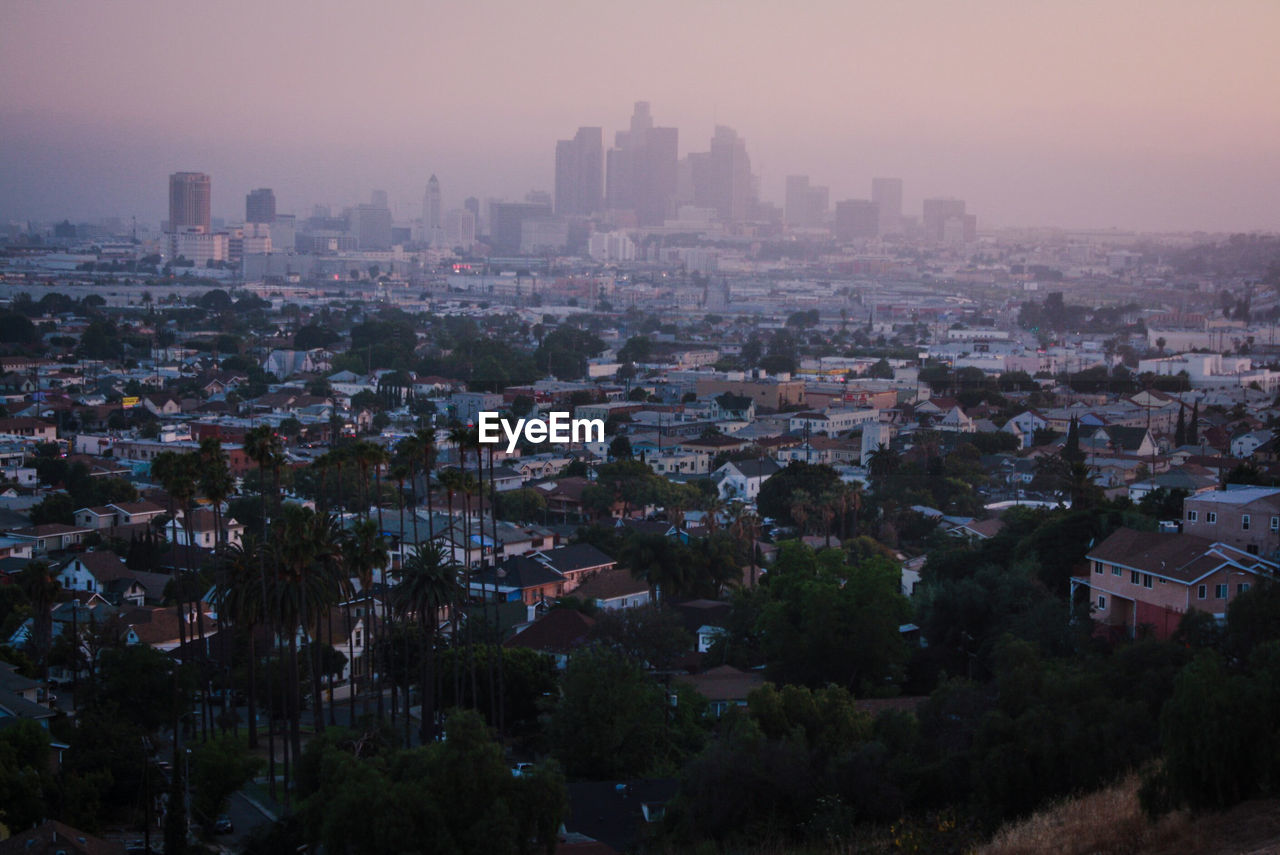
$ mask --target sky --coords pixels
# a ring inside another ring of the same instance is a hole
[[[680,155],[705,150],[716,123],[744,135],[763,198],[782,204],[785,175],[802,173],[831,188],[831,200],[868,197],[874,175],[903,178],[906,213],[918,215],[922,198],[963,197],[981,226],[1280,232],[1280,0],[792,0],[448,0],[142,2],[138,0],[0,0],[0,218],[50,220],[119,216],[157,223],[166,215],[168,173],[199,170],[212,175],[213,215],[242,219],[245,192],[260,185],[275,188],[280,212],[307,215],[317,202],[339,208],[385,188],[397,219],[418,216],[428,175],[439,176],[446,208],[460,206],[465,196],[520,198],[530,189],[553,189],[554,145],[583,125],[604,126],[607,144],[627,124],[635,100],[651,101],[655,123],[680,128]]]

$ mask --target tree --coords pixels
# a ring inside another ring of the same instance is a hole
[[[799,524],[793,513],[796,507],[793,497],[797,491],[811,497],[820,495],[834,488],[839,481],[839,476],[831,467],[824,464],[811,464],[793,460],[789,465],[763,482],[757,501],[757,508],[762,516],[770,517],[784,524]]]
[[[548,723],[548,734],[553,753],[563,764],[568,775],[596,780],[616,780],[658,773],[669,758],[671,745],[665,722],[666,702],[661,688],[646,675],[642,668],[617,652],[603,647],[590,647],[572,656],[562,678],[561,695]]]
[[[237,740],[225,736],[200,744],[192,750],[191,763],[192,812],[206,823],[211,823],[217,815],[221,813],[229,797],[252,779],[260,763],[258,759],[251,756]]]
[[[609,449],[609,454],[610,458],[616,460],[631,459],[633,455],[631,443],[628,437],[624,435],[619,435],[614,438],[610,444]]]
[[[1185,407],[1180,406],[1174,434],[1174,447],[1180,447],[1187,444],[1187,429],[1185,413]]]

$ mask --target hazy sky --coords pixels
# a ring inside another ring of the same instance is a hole
[[[397,218],[416,215],[429,173],[441,179],[446,208],[458,206],[466,195],[521,197],[529,188],[552,189],[554,143],[584,125],[602,125],[609,143],[638,100],[650,100],[657,123],[679,126],[681,154],[706,149],[715,123],[730,125],[744,135],[765,198],[781,202],[784,176],[800,172],[831,186],[831,200],[866,197],[876,174],[903,177],[908,214],[928,195],[964,197],[983,225],[1050,225],[1155,229],[1280,230],[1280,0],[1096,0],[757,2],[753,0],[567,0],[352,2],[181,2],[0,0],[0,218],[127,216],[156,222],[166,214],[167,173],[188,169],[212,174],[214,216],[242,218],[245,192],[257,186],[275,187],[280,211],[306,214],[312,204],[366,202],[371,188],[387,189]]]

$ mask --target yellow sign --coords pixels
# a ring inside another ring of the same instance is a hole
[[[122,401],[122,406],[126,409],[134,407],[138,405],[140,401],[140,397],[125,397]]]

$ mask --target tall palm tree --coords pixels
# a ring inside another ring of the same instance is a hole
[[[268,525],[266,472],[271,471],[274,484],[273,501],[279,505],[279,471],[284,450],[278,436],[270,426],[263,425],[249,430],[245,435],[244,452],[257,466],[264,536]],[[271,682],[271,659],[277,645],[273,643],[267,652],[266,685],[266,695],[268,702],[267,728],[269,789],[272,799],[276,797],[276,787],[274,733],[274,695]],[[268,551],[265,547],[258,549],[260,598],[263,604],[263,613],[267,626],[272,629],[272,639],[276,638],[274,623],[269,605],[274,599],[276,588],[276,574],[271,572],[271,584],[268,586]]]
[[[289,653],[286,704],[290,721],[290,753],[295,760],[301,756],[300,719],[300,683],[297,654],[299,633],[314,627],[343,594],[338,570],[341,562],[340,537],[336,519],[297,505],[286,505],[273,535],[270,547],[278,570],[279,582],[274,603],[274,615],[287,638]],[[317,690],[315,701],[322,703]],[[317,721],[323,712],[317,710]]]
[[[386,565],[388,556],[385,541],[375,521],[367,518],[358,520],[347,530],[342,543],[342,553],[347,571],[359,581],[361,589],[361,597],[365,604],[363,611],[369,623],[366,632],[367,639],[365,647],[369,676],[374,674],[374,627],[376,620],[372,605],[372,590],[375,571]],[[353,682],[350,700],[353,717],[355,705],[354,662],[353,664]],[[366,695],[364,710],[367,715],[369,709],[368,699]]]
[[[437,721],[435,694],[435,640],[441,610],[448,607],[456,595],[457,573],[447,560],[443,550],[433,543],[426,548],[418,550],[400,569],[401,579],[395,591],[396,604],[403,614],[412,614],[416,617],[422,638],[422,669],[421,679],[422,711],[420,740],[424,743],[435,738]]]
[[[234,480],[230,472],[220,441],[212,437],[202,440],[198,451],[199,467],[197,475],[199,489],[209,501],[212,507],[215,532],[215,560],[220,584],[225,585],[225,570],[223,566],[223,552],[227,545],[222,516],[222,504],[234,487]],[[222,717],[224,721],[230,712],[230,681],[231,659],[229,647],[230,632],[218,632],[218,638],[222,653],[221,657],[224,664]]]
[[[17,582],[32,607],[32,636],[42,679],[47,681],[49,653],[52,645],[52,611],[61,589],[48,563],[43,561],[31,561],[18,573]]]
[[[259,580],[261,540],[247,533],[238,544],[227,545],[222,554],[222,578],[215,603],[221,624],[225,616],[236,628],[244,628],[248,637],[248,745],[250,749],[258,748],[257,719],[257,673],[256,629],[267,621],[266,606],[263,596],[264,590]]]

